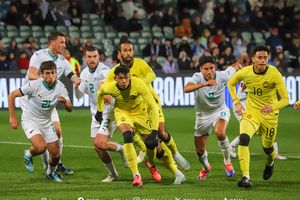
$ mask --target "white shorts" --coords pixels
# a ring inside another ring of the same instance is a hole
[[[226,107],[226,108],[210,114],[206,114],[204,115],[203,113],[197,112],[196,113],[195,127],[194,136],[198,136],[197,137],[207,134],[209,134],[213,131],[212,130],[216,123],[219,119],[223,119],[229,122],[230,116],[230,112],[229,108]]]
[[[113,137],[114,132],[116,131],[117,125],[116,121],[113,118],[113,121],[107,118],[104,118],[101,124],[93,117],[92,116],[91,131],[91,137],[94,138],[95,138],[97,134],[102,134],[111,137]]]
[[[22,122],[22,127],[24,131],[27,138],[30,139],[35,135],[40,134],[42,135],[46,142],[47,143],[51,143],[57,141],[58,139],[57,135],[54,128],[53,124],[52,124],[49,126],[43,126],[43,127],[31,124],[27,122],[27,123]]]

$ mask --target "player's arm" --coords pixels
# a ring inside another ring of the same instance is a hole
[[[65,64],[66,68],[65,67],[64,75],[71,80],[74,85],[78,87],[79,86],[81,81],[80,81],[79,77],[75,74],[74,73],[72,69],[71,63],[70,62],[66,60]]]
[[[106,94],[105,91],[106,91],[109,84],[102,84],[100,88],[98,89],[96,97],[97,99],[97,111],[94,117],[95,117],[96,120],[100,123],[101,123],[103,119],[102,117],[102,113],[104,109],[104,95]]]
[[[232,76],[227,83],[227,85],[228,89],[233,101],[234,106],[236,107],[236,111],[239,117],[240,116],[241,116],[243,112],[243,107],[237,95],[236,89],[236,85],[241,81],[241,71],[239,71]]]
[[[156,79],[156,76],[151,67],[143,60],[143,64],[140,66],[142,67],[141,71],[146,75],[143,79],[143,80],[146,84],[147,85],[151,83],[152,83],[152,81]]]
[[[74,89],[76,98],[79,99],[83,97],[84,93],[87,93],[85,85],[85,83],[83,81],[77,86],[78,85],[74,85]],[[82,81],[83,79],[83,73],[81,73],[80,78]]]
[[[36,80],[40,78],[39,73],[39,69],[35,67],[31,66],[30,65],[27,72],[29,80]]]
[[[209,80],[206,82],[202,83],[198,83],[191,81],[187,83],[184,87],[184,92],[187,93],[192,92],[200,88],[206,87],[208,86],[212,86],[217,84],[216,80]]]
[[[300,107],[300,100],[296,102],[293,107],[294,107],[295,110],[298,110]]]
[[[9,119],[11,127],[14,129],[17,129],[19,125],[19,122],[16,116],[15,111],[15,101],[16,97],[24,96],[23,95],[23,94],[20,88],[19,88],[15,90],[10,93],[8,97],[8,106],[10,117]]]
[[[71,112],[72,110],[72,104],[68,95],[67,89],[66,89],[64,85],[62,87],[61,96],[60,96],[58,101],[62,103],[63,103],[64,106],[66,111]]]

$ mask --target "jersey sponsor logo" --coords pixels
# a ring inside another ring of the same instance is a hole
[[[28,133],[33,134],[31,133],[35,130],[32,130]]]

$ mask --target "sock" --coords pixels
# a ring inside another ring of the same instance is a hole
[[[117,143],[117,146],[115,150],[116,152],[120,152],[123,151],[123,145]]]
[[[53,173],[56,169],[57,165],[56,166],[52,166],[49,164],[48,163],[47,172],[45,173],[49,174]]]
[[[33,157],[31,153],[30,154],[30,150],[26,151],[25,155],[28,157],[31,157],[29,158]]]
[[[152,167],[154,164],[155,157],[156,153],[156,149],[152,149],[154,150],[148,148],[146,152],[147,156],[147,160],[150,165],[148,166]]]
[[[220,147],[223,154],[224,159],[224,163],[227,164],[231,163],[230,155],[229,142],[227,135],[226,138],[222,141],[218,141],[219,147]]]
[[[131,170],[132,174],[134,174],[139,173],[138,169],[137,160],[137,156],[133,143],[125,143],[124,146],[124,150],[125,156],[128,162],[129,167]]]
[[[179,177],[177,176],[181,177],[185,175],[179,170],[175,173],[175,177]]]
[[[275,141],[273,147],[276,153],[276,155],[280,154],[277,152],[279,152],[278,147],[277,141],[276,143]]]
[[[173,156],[177,151],[178,153],[178,150],[174,140],[172,136],[168,133],[168,135],[170,138],[171,139],[167,142],[168,141],[164,141],[167,146],[170,150]]]
[[[249,147],[247,146],[243,146],[239,145],[238,148],[238,155],[240,166],[240,168],[242,172],[243,176],[245,176],[249,178],[250,178],[249,171],[250,160],[250,156]]]
[[[238,136],[233,140],[231,141],[230,146],[234,148],[237,148],[239,143],[239,136]]]
[[[45,152],[41,154],[42,162],[43,160],[43,165],[44,169],[46,169],[47,171],[49,157],[49,153],[47,149]]]
[[[104,165],[105,167],[112,176],[117,176],[117,172],[115,167],[113,163],[114,162],[109,162],[111,163],[104,163]]]
[[[138,134],[134,134],[133,139],[136,144],[137,144],[141,151],[146,152],[147,150],[147,148],[145,144],[142,140],[140,136]]]
[[[266,163],[268,166],[272,166],[274,164],[275,156],[276,158],[276,153],[275,148],[272,153],[267,155],[267,163]]]
[[[164,154],[163,153],[162,157],[158,158],[168,170],[169,170],[174,174],[178,171],[179,171],[176,165],[171,152],[164,142],[161,143],[162,147],[162,150],[163,148]]]
[[[200,156],[197,154],[198,159],[200,162],[204,167],[204,169],[208,171],[209,166],[208,157],[207,151],[206,150],[203,154],[203,155]]]
[[[61,160],[63,148],[63,138],[61,138],[63,137],[59,138],[58,142],[59,144],[60,158],[59,163],[61,163]]]

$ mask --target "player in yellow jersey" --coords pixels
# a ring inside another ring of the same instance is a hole
[[[155,149],[158,145],[158,117],[159,113],[158,108],[147,86],[140,78],[130,77],[129,69],[123,66],[115,67],[114,73],[115,75],[115,81],[113,82],[104,83],[97,92],[98,106],[95,117],[97,121],[102,121],[102,116],[104,95],[111,95],[115,100],[115,118],[120,131],[123,135],[124,141],[124,152],[134,178],[132,185],[135,186],[142,186],[143,184],[139,170],[138,172],[137,157],[133,144],[133,133],[140,133],[142,136],[147,147],[147,155],[150,162],[154,160],[155,154]],[[159,158],[167,168],[174,172],[176,178],[174,184],[181,184],[185,179],[184,175],[178,170],[172,157],[163,156]],[[148,113],[148,108],[152,111]]]
[[[300,107],[300,100],[296,102],[293,107],[294,107],[295,110],[298,110]]]
[[[238,154],[241,170],[243,175],[242,179],[238,182],[238,186],[247,188],[251,186],[249,169],[250,159],[249,147],[248,146],[252,137],[256,132],[261,135],[263,148],[267,156],[267,160],[263,175],[264,180],[268,180],[272,176],[276,152],[273,147],[277,132],[279,110],[289,104],[288,94],[282,76],[275,66],[268,65],[269,51],[267,47],[259,46],[254,49],[252,59],[253,65],[247,66],[234,74],[228,83],[228,88],[233,100],[238,115],[243,117],[240,123],[240,140],[238,148]],[[245,111],[243,113],[243,107],[238,99],[235,87],[240,81],[243,81],[247,88],[248,95],[247,98]],[[279,95],[280,99],[279,101],[277,97],[277,91]]]
[[[189,162],[179,153],[176,145],[174,141],[172,136],[166,130],[165,123],[165,119],[163,113],[162,108],[159,97],[154,90],[151,84],[156,77],[155,73],[153,71],[149,65],[142,59],[138,58],[134,58],[134,47],[131,41],[127,40],[120,42],[118,52],[118,56],[120,60],[120,64],[116,65],[115,67],[111,69],[107,76],[106,81],[107,82],[113,81],[113,72],[115,68],[121,64],[129,68],[130,69],[130,73],[132,77],[137,77],[143,80],[151,91],[151,93],[157,104],[159,109],[159,125],[158,129],[159,135],[160,140],[164,142],[163,144],[164,147],[165,143],[170,150],[174,158],[179,165],[185,170],[189,170],[190,166]],[[146,164],[149,169],[149,166],[146,162]]]

